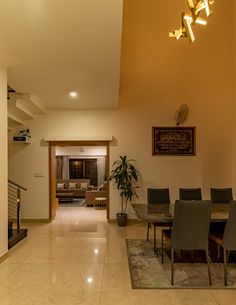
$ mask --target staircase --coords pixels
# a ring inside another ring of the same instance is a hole
[[[27,123],[28,121],[33,120],[39,115],[45,114],[46,112],[45,108],[42,106],[42,102],[36,97],[30,94],[16,93],[13,89],[8,86],[8,130],[11,131],[15,132],[15,130],[24,127]]]
[[[27,231],[29,231],[25,228],[21,228],[21,191],[27,191],[26,187],[21,186],[15,182],[11,180],[8,180],[8,249],[12,248],[16,244],[27,236]]]

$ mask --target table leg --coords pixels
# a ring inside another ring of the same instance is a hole
[[[154,223],[154,252],[156,252],[156,226]]]

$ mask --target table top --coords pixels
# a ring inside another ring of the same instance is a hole
[[[96,197],[95,200],[100,201],[104,201],[108,198],[104,197]]]
[[[146,222],[157,223],[172,223],[173,219],[175,204],[132,204],[132,206],[136,214],[139,219]],[[228,204],[221,204],[211,203],[211,222],[224,222],[228,219],[229,213],[229,209],[230,205]]]

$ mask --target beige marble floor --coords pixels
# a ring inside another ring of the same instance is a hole
[[[89,208],[59,208],[56,220],[50,224],[28,224],[29,232],[28,238],[13,248],[10,252],[10,257],[0,265],[0,305],[50,305],[54,304],[63,305],[180,305],[221,305],[236,304],[236,291],[190,290],[132,290],[129,275],[125,244],[125,238],[144,238],[146,227],[142,224],[130,225],[126,227],[119,227],[114,224],[107,224],[105,219],[106,211]]]

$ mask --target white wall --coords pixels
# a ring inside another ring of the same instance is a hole
[[[178,187],[202,187],[204,198],[209,199],[209,187],[223,187],[232,185],[233,162],[232,149],[235,134],[233,130],[234,74],[233,7],[233,0],[215,2],[214,14],[206,27],[196,27],[196,42],[191,44],[186,40],[175,41],[168,38],[167,34],[170,29],[170,24],[177,25],[181,14],[177,1],[170,4],[165,1],[150,0],[149,6],[145,0],[132,0],[124,2],[124,21],[121,70],[120,99],[119,110],[71,111],[51,111],[45,116],[41,116],[26,126],[31,129],[33,144],[18,146],[10,145],[9,176],[25,183],[30,189],[25,198],[24,211],[24,218],[48,218],[48,146],[41,141],[46,134],[54,135],[96,138],[105,134],[111,134],[114,138],[110,151],[110,165],[123,153],[135,159],[140,174],[141,182],[138,202],[146,202],[146,187],[169,187],[171,191],[171,200],[178,198]],[[190,114],[184,126],[196,126],[196,156],[152,156],[152,126],[174,126],[175,112],[182,103],[189,104]],[[119,207],[119,195],[112,185],[110,217],[114,219]],[[42,172],[46,175],[42,178],[33,178],[35,172]],[[130,218],[134,216],[130,210]]]
[[[48,145],[46,143],[42,143],[43,136],[40,136],[40,131],[41,127],[38,127],[38,131],[34,130],[31,134],[32,138],[32,144],[16,143],[9,141],[8,152],[10,157],[9,160],[9,178],[15,181],[28,189],[26,192],[22,192],[22,201],[21,210],[23,219],[49,219],[49,177],[48,173],[49,169]],[[36,176],[40,173],[40,177]]]
[[[8,250],[8,210],[7,189],[7,166],[8,162],[7,155],[7,73],[6,68],[0,67],[0,140],[0,198],[0,257],[5,254]]]
[[[56,156],[98,156],[104,156],[107,154],[106,151],[106,147],[104,146],[80,146],[82,147],[76,146],[71,146],[67,147],[56,147]]]

